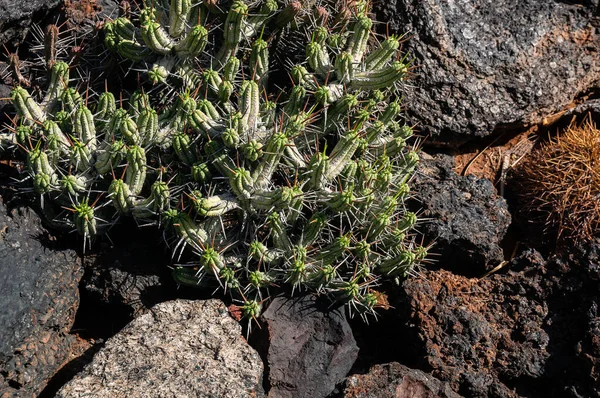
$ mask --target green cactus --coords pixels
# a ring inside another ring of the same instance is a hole
[[[145,85],[117,105],[114,94],[108,91],[86,100],[69,82],[69,73],[63,62],[53,63],[49,91],[39,103],[23,87],[16,87],[11,95],[18,115],[13,138],[28,154],[28,169],[36,192],[66,210],[52,215],[78,230],[87,241],[118,217],[129,217],[164,228],[176,260],[195,258],[194,267],[176,267],[172,275],[179,284],[220,286],[243,303],[243,315],[257,317],[272,288],[288,286],[293,290],[314,290],[345,302],[361,315],[372,313],[377,303],[374,287],[381,280],[409,276],[426,257],[426,248],[416,245],[410,233],[418,220],[403,204],[409,193],[408,185],[419,158],[416,150],[405,144],[414,131],[402,122],[397,90],[410,68],[406,58],[398,58],[399,38],[390,37],[374,48],[370,47],[372,21],[359,1],[353,14],[329,5],[318,7],[310,18],[298,20],[300,3],[293,1],[281,9],[275,0],[249,4],[233,0],[224,15],[207,5],[181,0],[171,0],[169,7],[148,6],[129,19],[122,16],[104,25],[105,46],[147,72]],[[292,29],[303,33],[306,49],[286,58],[289,81],[270,71],[285,39],[281,32]],[[220,26],[220,33],[213,39],[208,26]]]

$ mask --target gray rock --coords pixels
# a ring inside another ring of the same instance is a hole
[[[34,19],[39,20],[51,9],[62,3],[60,0],[30,0],[26,1],[18,0],[0,0],[0,43],[5,44],[11,44],[15,45],[21,42],[25,37]]]
[[[229,314],[224,304],[217,300],[199,301],[178,300],[157,304],[147,313],[134,320],[108,341],[81,373],[59,390],[57,397],[158,397],[264,397],[262,386],[263,366],[259,356],[246,342],[241,334],[241,327]]]
[[[415,180],[410,186],[419,202],[414,209],[419,210],[422,218],[429,219],[419,226],[419,231],[423,233],[428,240],[436,242],[431,251],[439,255],[436,259],[438,264],[457,273],[473,276],[480,276],[504,260],[503,251],[499,244],[512,220],[505,200],[497,195],[490,181],[478,178],[472,175],[465,177],[459,176],[453,171],[454,161],[452,157],[445,155],[437,155],[434,159],[424,154],[425,159],[420,163]]]
[[[576,98],[592,89],[600,80],[600,42],[598,35],[597,0],[582,2],[523,0],[503,0],[493,1],[400,0],[375,3],[379,20],[389,23],[390,31],[412,35],[405,46],[419,67],[415,72],[417,76],[410,84],[405,95],[405,103],[412,120],[419,123],[425,133],[442,134],[442,138],[456,143],[474,136],[487,136],[495,130],[540,122],[543,117],[562,110]]]
[[[328,396],[343,379],[350,370],[358,355],[358,349],[343,309],[325,312],[317,308],[316,301],[311,295],[299,298],[289,299],[278,297],[272,302],[262,316],[269,334],[268,362],[270,390],[268,396],[276,398],[292,397],[297,398],[316,398]]]
[[[366,375],[355,375],[348,377],[344,394],[344,398],[431,398],[435,397],[444,398],[460,398],[460,396],[451,389],[449,384],[445,383],[422,371],[411,369],[396,362],[386,364],[373,366]]]
[[[36,396],[60,367],[68,359],[75,336],[69,335],[79,303],[78,283],[84,272],[74,251],[69,250],[57,251],[48,249],[43,243],[47,236],[37,215],[28,209],[16,209],[8,213],[4,204],[0,200],[0,289],[2,300],[2,308],[0,312],[0,396],[4,397],[13,395],[21,397]]]

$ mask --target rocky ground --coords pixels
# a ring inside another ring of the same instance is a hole
[[[19,165],[2,158],[0,167],[0,397],[161,396],[240,397],[600,397],[600,242],[558,245],[552,235],[542,235],[521,210],[514,183],[519,161],[534,147],[534,141],[589,113],[600,122],[600,7],[597,1],[533,1],[461,2],[400,0],[376,3],[376,13],[391,33],[409,31],[412,36],[406,45],[420,67],[416,78],[406,87],[405,100],[408,114],[422,133],[422,161],[411,188],[415,195],[411,205],[426,221],[418,227],[424,241],[433,244],[430,264],[415,277],[386,288],[388,307],[367,324],[313,296],[277,297],[249,331],[235,322],[238,307],[174,285],[165,264],[170,263],[159,234],[127,225],[83,254],[78,240],[70,234],[53,235],[27,203],[16,196],[10,178],[19,178]],[[0,0],[0,42],[11,48],[23,41],[32,21],[42,21],[58,1],[15,2]],[[67,2],[71,21],[84,25],[115,12],[116,2]],[[6,97],[11,81],[0,82],[0,97]],[[6,102],[0,102],[0,113],[9,112]]]

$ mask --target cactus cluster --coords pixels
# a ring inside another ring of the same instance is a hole
[[[416,243],[412,232],[418,217],[403,206],[409,194],[408,185],[420,156],[407,142],[414,130],[403,122],[397,89],[409,72],[409,63],[399,53],[400,38],[393,36],[377,42],[366,3],[358,1],[340,7],[339,2],[324,3],[306,12],[294,1],[282,5],[274,0],[258,2],[233,1],[218,5],[213,1],[171,0],[169,4],[158,3],[104,24],[105,42],[110,51],[133,62],[131,69],[146,72],[146,81],[132,94],[79,92],[69,81],[69,65],[60,61],[52,63],[50,84],[44,97],[37,100],[23,87],[15,87],[11,95],[18,114],[11,137],[27,154],[27,164],[34,190],[43,198],[43,205],[57,224],[74,226],[87,241],[120,218],[127,217],[163,228],[177,264],[172,274],[179,284],[220,287],[241,301],[243,315],[255,318],[273,289],[289,286],[293,291],[308,290],[331,295],[362,315],[372,313],[378,302],[376,287],[380,280],[406,277],[424,260],[428,249]],[[274,63],[270,55],[281,50],[282,36],[291,30],[306,38],[301,63],[297,54],[290,54],[285,63]]]

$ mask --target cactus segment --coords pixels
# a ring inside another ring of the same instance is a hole
[[[379,70],[354,73],[354,79],[350,82],[352,88],[360,90],[365,89],[384,89],[392,86],[397,82],[405,79],[408,69],[407,65],[406,65],[400,61],[396,61],[387,67]]]
[[[178,38],[185,30],[187,22],[191,12],[192,6],[192,0],[172,0],[170,5],[169,20],[169,34],[174,38]]]
[[[46,119],[46,114],[25,89],[17,85],[11,92],[11,98],[19,116],[25,119],[26,123],[39,122],[44,122]]]

